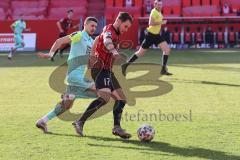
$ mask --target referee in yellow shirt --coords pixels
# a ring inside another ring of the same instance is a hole
[[[167,23],[167,21],[165,20],[163,20],[163,16],[161,12],[162,7],[163,5],[162,0],[155,0],[154,3],[154,9],[152,9],[149,20],[149,27],[147,28],[147,32],[145,35],[144,41],[143,41],[139,50],[128,59],[127,63],[122,64],[122,72],[124,76],[126,75],[126,71],[128,66],[135,61],[139,57],[143,56],[149,47],[153,45],[154,44],[160,47],[163,52],[162,61],[162,68],[160,74],[163,75],[173,75],[167,71],[167,65],[168,57],[170,53],[170,48],[169,48],[167,43],[163,36],[160,35],[161,27],[162,25]]]

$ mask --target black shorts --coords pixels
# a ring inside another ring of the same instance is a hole
[[[153,45],[154,44],[157,46],[161,43],[165,41],[166,41],[164,37],[159,34],[153,34],[149,32],[146,32],[145,35],[145,37],[141,45],[141,46],[143,49],[147,49]]]
[[[113,72],[109,70],[103,69],[92,68],[91,71],[91,75],[95,83],[96,87],[96,89],[99,89],[108,88],[112,91],[116,90],[117,89],[121,88],[121,87]]]

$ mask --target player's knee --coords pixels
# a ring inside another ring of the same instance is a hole
[[[163,50],[164,54],[165,55],[169,55],[171,51],[172,50],[168,47]]]
[[[98,97],[95,101],[95,103],[97,103],[100,107],[108,103],[108,101],[107,101],[103,98],[102,97]]]
[[[140,57],[144,56],[145,52],[140,50],[141,51],[138,51],[134,54],[138,56],[136,57]]]
[[[63,101],[63,104],[65,105],[63,105],[66,110],[67,108],[67,110],[71,108],[72,108],[73,102],[75,101],[71,100],[65,100],[67,101]]]
[[[141,52],[137,52],[139,53],[136,53],[137,57],[143,57],[145,53]]]
[[[75,95],[71,94],[63,94],[61,98],[62,98],[62,103],[65,109],[70,109],[72,106],[75,99]]]
[[[103,101],[105,104],[109,102],[110,98],[110,96],[106,95],[98,97],[102,100],[103,100]]]
[[[167,51],[169,55],[171,51],[171,50],[168,46]]]
[[[115,101],[120,101],[125,104],[127,103],[127,101],[125,97],[124,98],[118,99]]]

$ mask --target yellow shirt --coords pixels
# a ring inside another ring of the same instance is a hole
[[[154,8],[155,9],[152,9],[150,16],[154,21],[155,22],[162,22],[163,20],[163,15],[158,10]],[[149,26],[147,29],[150,33],[155,34],[159,34],[161,29],[161,25],[158,25],[154,26]]]

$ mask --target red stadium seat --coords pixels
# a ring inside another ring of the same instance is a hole
[[[198,16],[196,17],[203,16],[218,16],[220,13],[219,8],[216,6],[194,6],[192,7],[187,7],[183,8],[183,16]]]
[[[180,16],[181,14],[181,7],[177,6],[175,7],[173,7],[173,14],[176,15]]]
[[[26,20],[41,20],[46,18],[42,15],[38,16],[32,15],[25,15],[22,17]],[[14,17],[13,15],[13,20],[16,20],[20,18],[19,15],[15,15]]]
[[[3,1],[0,1],[0,8],[2,8],[7,9],[9,6],[9,1],[7,0]]]
[[[138,7],[142,7],[143,3],[143,1],[141,0],[135,0],[134,2],[134,6]]]
[[[171,15],[172,14],[171,11],[172,11],[171,7],[164,7],[163,10],[163,14],[166,15]]]
[[[12,8],[22,8],[22,7],[26,8],[30,7],[29,8],[46,7],[47,7],[48,3],[48,2],[47,0],[35,1],[29,1],[23,0],[25,1],[13,1],[11,2]]]
[[[46,15],[46,8],[16,8],[15,10],[14,8],[13,15],[14,16],[16,16],[22,14],[26,16],[35,16]]]
[[[5,15],[4,9],[2,8],[0,8],[0,20],[5,20],[6,16]]]
[[[109,20],[113,19],[113,14],[114,13],[110,12],[105,11],[105,17],[107,20],[111,19]]]
[[[220,6],[220,0],[212,0],[212,3],[211,4],[216,6]]]
[[[210,14],[213,16],[220,16],[220,13],[219,12],[215,12],[215,13]]]
[[[236,6],[240,5],[240,1],[238,0],[221,0],[221,4],[224,5],[226,3],[231,6]]]
[[[200,0],[192,0],[192,5],[195,6],[200,6]]]
[[[191,6],[191,0],[182,0],[182,4],[184,8],[185,7]]]
[[[181,5],[181,1],[179,0],[162,0],[163,2],[163,6],[166,7],[167,6],[169,7],[172,6],[170,7],[179,6]]]
[[[132,17],[136,19],[140,17],[141,17],[141,13],[137,12],[139,13],[136,12],[136,13],[131,14],[134,16]]]
[[[210,0],[202,0],[202,4],[203,6],[206,5],[210,5]]]
[[[66,0],[68,1],[64,0],[52,0],[51,3],[51,7],[57,8],[58,7],[62,7],[60,8],[65,7],[71,8],[74,7],[78,7],[78,6],[80,7],[87,6],[87,2],[88,4],[87,0],[81,0],[80,2],[75,0]]]
[[[211,16],[220,16],[220,8],[219,10],[218,6],[211,6]]]
[[[113,16],[114,18],[117,13],[117,10],[115,10],[115,7],[107,7],[109,8],[105,8],[105,15],[106,19],[110,20],[113,19]]]
[[[69,8],[51,8],[49,12],[49,14],[48,18],[51,19],[60,19],[66,17],[66,13]],[[74,11],[74,15],[73,19],[79,19],[81,15],[82,16],[85,17],[86,15],[86,14],[87,11],[85,7],[72,7],[72,8]]]
[[[184,17],[188,17],[192,16],[192,7],[187,7],[183,8],[183,9],[182,13]]]
[[[124,12],[128,12],[135,17],[142,15],[141,14],[141,8],[139,7],[107,7],[109,8],[105,8],[105,16],[107,16],[109,18],[113,16],[114,17],[116,17],[120,11]]]
[[[43,0],[39,1],[35,0],[30,1],[24,0],[19,1],[13,0],[12,2],[11,0],[12,12],[12,18],[15,19],[19,18],[19,15],[22,14],[23,14],[25,19],[37,20],[38,19],[44,19],[46,15],[47,11],[48,2],[47,0]]]
[[[114,2],[113,4],[113,2],[115,1],[111,0],[105,0],[105,6],[108,7],[113,7]]]
[[[118,7],[123,7],[123,3],[124,5],[123,0],[115,0],[115,6]]]

